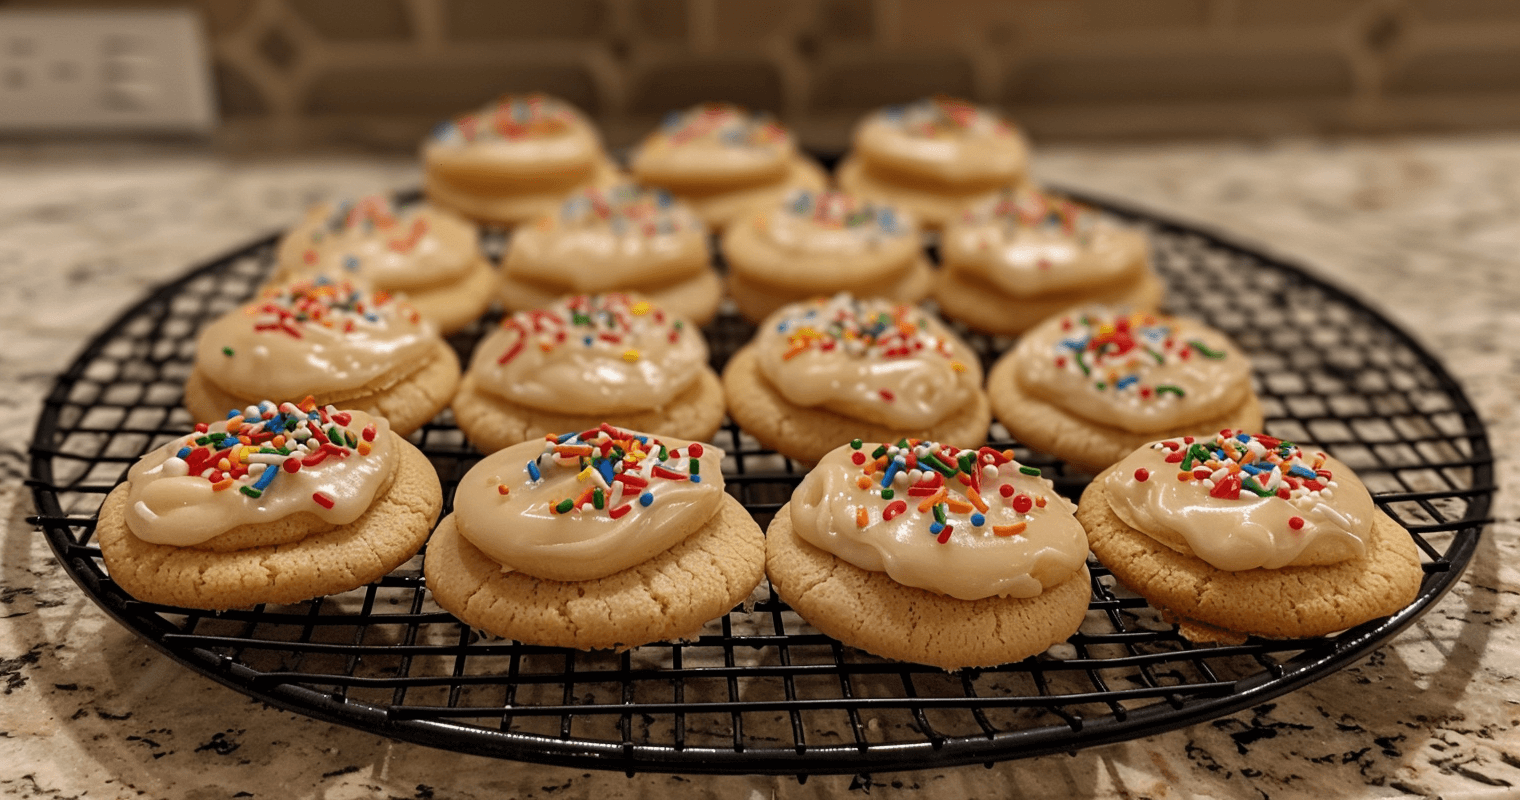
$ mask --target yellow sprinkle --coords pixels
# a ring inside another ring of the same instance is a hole
[[[640,301],[633,304],[630,309],[631,313],[637,316],[647,315],[652,308],[650,303],[646,301]]]
[[[624,352],[622,356],[623,360],[630,363],[637,361],[640,356],[639,351],[635,349],[631,349]]]
[[[594,468],[590,466],[587,467],[577,475],[577,480],[583,481],[588,479]]]
[[[950,365],[954,372],[961,373],[966,372],[967,368],[964,364],[958,361],[952,361]]]

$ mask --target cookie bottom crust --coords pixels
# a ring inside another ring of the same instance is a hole
[[[993,413],[1016,440],[1032,449],[1055,456],[1086,472],[1096,472],[1116,463],[1143,445],[1164,439],[1189,435],[1211,435],[1223,429],[1261,430],[1264,424],[1263,411],[1259,400],[1252,391],[1240,404],[1213,417],[1191,424],[1148,433],[1137,433],[1099,424],[1078,416],[1026,392],[1017,381],[1014,351],[1010,350],[989,370],[987,386]]]
[[[353,589],[381,578],[411,558],[425,542],[442,506],[441,484],[428,458],[392,432],[398,459],[390,488],[374,500],[369,509],[352,522],[288,543],[227,552],[149,543],[138,538],[127,527],[124,514],[127,500],[127,484],[118,485],[108,496],[100,511],[95,535],[111,578],[132,596],[144,602],[216,610],[244,607],[265,603],[292,603]]]
[[[961,600],[897,583],[884,573],[862,570],[803,540],[792,530],[789,503],[778,511],[766,534],[766,570],[775,592],[814,627],[846,644],[890,659],[933,665],[947,670],[1004,664],[1036,655],[1074,634],[1085,618],[1091,596],[1090,576],[1085,564],[1065,581],[1032,598],[991,597],[973,601]]]
[[[900,183],[876,174],[866,167],[858,156],[850,155],[836,167],[835,178],[841,189],[864,198],[887,202],[910,212],[924,228],[939,229],[955,219],[979,199],[999,188],[995,183],[957,191],[949,187],[940,187],[927,183]],[[1023,181],[1013,181],[1008,185],[1017,185]]]
[[[1082,495],[1076,516],[1088,533],[1091,549],[1116,578],[1179,624],[1182,634],[1195,641],[1239,641],[1246,635],[1286,639],[1322,636],[1399,611],[1416,598],[1423,575],[1418,552],[1408,532],[1379,510],[1375,514],[1365,557],[1329,565],[1231,571],[1220,570],[1193,556],[1184,555],[1124,523],[1110,508],[1104,482],[1107,470],[1096,477]]]
[[[705,367],[693,385],[661,409],[620,414],[575,415],[551,412],[520,405],[481,389],[473,376],[466,373],[452,404],[456,423],[468,440],[484,453],[491,453],[531,439],[542,439],[546,434],[585,430],[606,422],[619,427],[652,432],[695,441],[709,441],[722,425],[725,409],[723,388],[716,373]]]
[[[517,572],[502,573],[500,566],[459,534],[453,515],[444,519],[429,542],[424,561],[425,582],[438,604],[467,624],[492,634],[526,643],[588,650],[609,649],[623,650],[652,642],[696,636],[707,622],[722,616],[749,597],[764,575],[765,537],[746,509],[727,494],[713,518],[677,545],[645,562],[600,579],[570,582],[541,579]]]
[[[439,169],[428,167],[424,176],[424,193],[429,202],[481,223],[510,226],[530,221],[541,215],[555,212],[565,197],[573,191],[586,187],[609,187],[624,176],[611,160],[604,158],[594,166],[590,179],[578,181],[576,176],[570,176],[559,186],[525,186],[521,191],[513,191],[508,188],[488,188],[452,180]]]
[[[730,418],[767,448],[802,462],[815,463],[831,450],[857,437],[867,441],[895,441],[904,437],[935,440],[961,448],[976,448],[985,442],[991,420],[991,409],[985,392],[977,391],[974,400],[925,430],[897,430],[823,409],[798,407],[787,401],[760,372],[754,346],[745,346],[732,356],[723,374],[723,385]]]
[[[394,432],[404,437],[414,432],[448,406],[460,381],[460,366],[457,355],[445,341],[437,340],[432,356],[398,381],[393,374],[385,377],[383,383],[348,391],[313,395],[319,405],[331,404],[384,417]],[[247,397],[232,393],[213,383],[199,368],[194,368],[187,380],[184,395],[184,405],[196,421],[209,422],[224,419],[229,409],[241,409],[265,399],[298,402],[304,398]]]
[[[1136,270],[1132,276],[1096,291],[1077,290],[1036,298],[1018,298],[1005,294],[989,283],[971,280],[953,271],[942,269],[934,289],[934,297],[946,317],[957,320],[976,330],[991,334],[1015,336],[1023,333],[1043,321],[1077,305],[1098,303],[1145,312],[1157,312],[1164,293],[1162,282],[1149,267]]]

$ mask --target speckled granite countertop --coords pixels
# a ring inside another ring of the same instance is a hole
[[[1044,178],[1203,223],[1308,263],[1330,281],[1352,289],[1422,340],[1464,384],[1497,444],[1500,491],[1491,525],[1464,580],[1440,605],[1368,660],[1250,711],[1147,739],[993,767],[810,779],[607,774],[495,761],[400,743],[267,708],[169,661],[110,620],[74,586],[25,517],[34,511],[24,486],[27,444],[46,389],[92,333],[156,283],[295,219],[306,203],[322,198],[417,184],[411,163],[373,158],[234,160],[175,149],[0,146],[0,506],[6,512],[0,582],[0,795],[27,797],[396,797],[411,798],[704,796],[730,798],[787,798],[840,795],[965,797],[1052,796],[1121,797],[1513,797],[1520,789],[1520,578],[1515,564],[1520,538],[1520,458],[1506,444],[1520,432],[1520,171],[1520,135],[1487,138],[1048,148],[1037,166]]]

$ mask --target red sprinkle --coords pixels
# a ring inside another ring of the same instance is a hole
[[[944,544],[948,542],[953,530],[953,526],[949,525],[945,525],[938,536],[936,541],[940,544]]]
[[[1232,500],[1239,499],[1242,486],[1240,477],[1234,473],[1222,478],[1209,493],[1212,497]]]
[[[1289,527],[1295,531],[1300,530],[1304,527],[1305,521],[1301,518],[1297,516],[1293,516],[1288,522]]]
[[[313,493],[312,499],[319,505],[326,509],[330,509],[334,507],[335,501],[330,497],[320,492]]]
[[[851,457],[852,462],[856,465],[861,465],[865,463],[866,459],[864,453],[858,452],[853,453]]]
[[[375,425],[371,423],[364,428],[362,432],[362,438],[366,441],[374,441],[377,435],[377,430]]]
[[[1134,474],[1134,480],[1141,482],[1145,482],[1149,477],[1149,472],[1144,468],[1138,468]]]
[[[901,500],[894,500],[883,510],[883,519],[888,521],[908,510],[905,502]]]
[[[1027,513],[1033,506],[1033,500],[1027,495],[1020,494],[1012,500],[1012,506],[1017,513]]]
[[[1009,484],[1000,485],[999,491],[1000,495],[1005,498],[1011,497],[1016,492],[1012,485]]]
[[[611,519],[618,519],[629,512],[631,509],[631,503],[625,503],[611,510],[608,512]]]
[[[346,426],[350,424],[352,420],[351,414],[345,411],[341,411],[330,416],[331,420],[342,426]]]
[[[893,401],[895,399],[895,395],[890,391],[886,389],[880,389],[879,394],[883,399],[889,402]]]
[[[704,450],[703,446],[699,443],[692,443],[687,449],[690,457],[696,457],[700,458],[703,454]]]
[[[301,467],[301,461],[299,458],[291,457],[282,462],[282,466],[285,471],[289,473],[297,473]]]

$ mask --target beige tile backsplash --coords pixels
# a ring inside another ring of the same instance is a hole
[[[566,97],[598,118],[614,146],[631,142],[669,109],[708,99],[726,99],[777,112],[814,148],[841,148],[855,119],[867,108],[941,91],[1004,106],[1038,139],[1456,130],[1520,126],[1520,1],[1496,0],[198,0],[210,36],[228,144],[280,148],[331,144],[410,149],[435,121],[507,91],[543,90]],[[164,5],[163,0],[67,1],[76,6]]]

